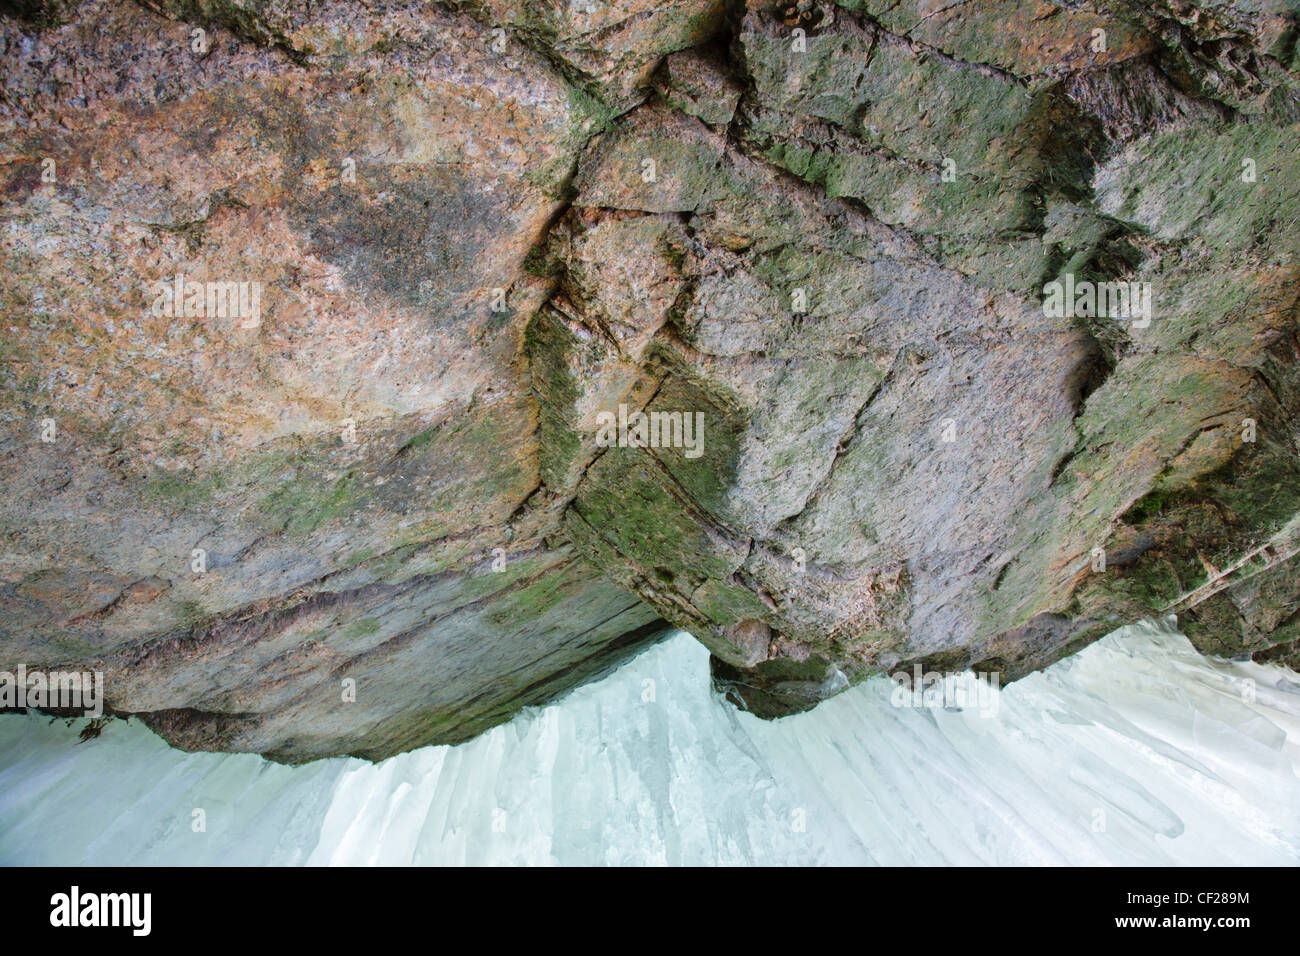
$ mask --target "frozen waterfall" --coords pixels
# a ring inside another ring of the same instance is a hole
[[[851,689],[810,713],[770,723],[736,711],[710,691],[706,651],[686,634],[675,634],[600,681],[457,747],[430,747],[375,764],[334,758],[291,769],[251,755],[178,753],[136,722],[111,722],[100,738],[80,744],[77,727],[39,715],[0,717],[0,863],[11,864],[908,864],[1296,864],[1300,859],[1300,677],[1284,668],[1204,659],[1173,629],[1144,624],[1119,631],[1081,653],[999,691],[996,712],[892,706],[894,685],[882,677]]]

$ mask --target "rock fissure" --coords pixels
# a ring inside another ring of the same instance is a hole
[[[1218,573],[1280,535],[1300,508],[1297,251],[1295,11],[1053,4],[1030,15],[976,0],[918,9],[891,2],[631,1],[586,12],[562,4],[154,0],[133,5],[57,0],[1,20],[2,293],[0,666],[103,663],[112,713],[141,715],[178,746],[252,751],[293,762],[344,752],[377,759],[423,743],[461,741],[614,665],[671,624],[687,628],[712,650],[717,687],[762,716],[791,714],[866,676],[912,665],[996,667],[1009,680],[1057,660],[1113,627],[1178,606],[1189,637],[1206,652],[1287,656],[1298,639],[1296,562],[1278,559],[1245,576]],[[1081,282],[1151,285],[1154,315],[1051,315],[1043,286],[1068,275]],[[667,429],[651,447],[596,440],[619,410]],[[261,282],[260,315],[213,308],[227,282]],[[193,281],[195,308],[152,309],[153,283]],[[192,26],[209,27],[205,50],[193,49]]]

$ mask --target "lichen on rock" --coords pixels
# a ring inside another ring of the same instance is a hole
[[[914,666],[982,669],[1012,681],[1135,619],[1173,612],[1203,652],[1287,659],[1300,639],[1294,521],[1300,510],[1300,335],[1298,331],[1300,11],[1284,2],[879,4],[871,0],[367,3],[240,0],[21,3],[0,20],[0,273],[0,665],[102,669],[111,712],[141,715],[179,747],[253,751],[290,763],[343,752],[376,759],[428,743],[462,740],[605,670],[673,624],[710,647],[718,689],[763,717],[797,712],[870,674]],[[1148,291],[1151,313],[1044,308],[1051,285]],[[256,315],[206,305],[255,282]]]

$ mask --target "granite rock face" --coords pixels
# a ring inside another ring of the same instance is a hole
[[[1300,639],[1300,333],[1299,9],[1293,2],[1157,3],[598,2],[321,3],[238,0],[17,3],[0,22],[0,275],[0,667],[103,669],[110,709],[140,716],[179,747],[259,752],[288,762],[347,752],[376,759],[424,744],[459,741],[608,669],[673,623],[709,646],[718,688],[764,717],[800,711],[871,673],[976,666],[1014,680],[1135,619],[1172,611],[1203,652],[1288,657]]]

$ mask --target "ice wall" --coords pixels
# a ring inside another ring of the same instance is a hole
[[[340,758],[289,769],[251,755],[180,754],[139,725],[114,722],[95,740],[80,744],[75,726],[37,716],[0,718],[0,863],[229,863],[894,864],[1207,863],[1296,864],[1300,859],[1300,677],[1282,668],[1203,659],[1173,630],[1147,625],[1125,629],[1046,671],[1004,688],[983,710],[893,706],[894,685],[882,678],[852,689],[809,713],[769,724],[717,700],[708,687],[707,652],[687,635],[676,634],[601,681],[458,747],[427,748],[374,765]],[[194,832],[195,809],[204,810],[206,831]]]

